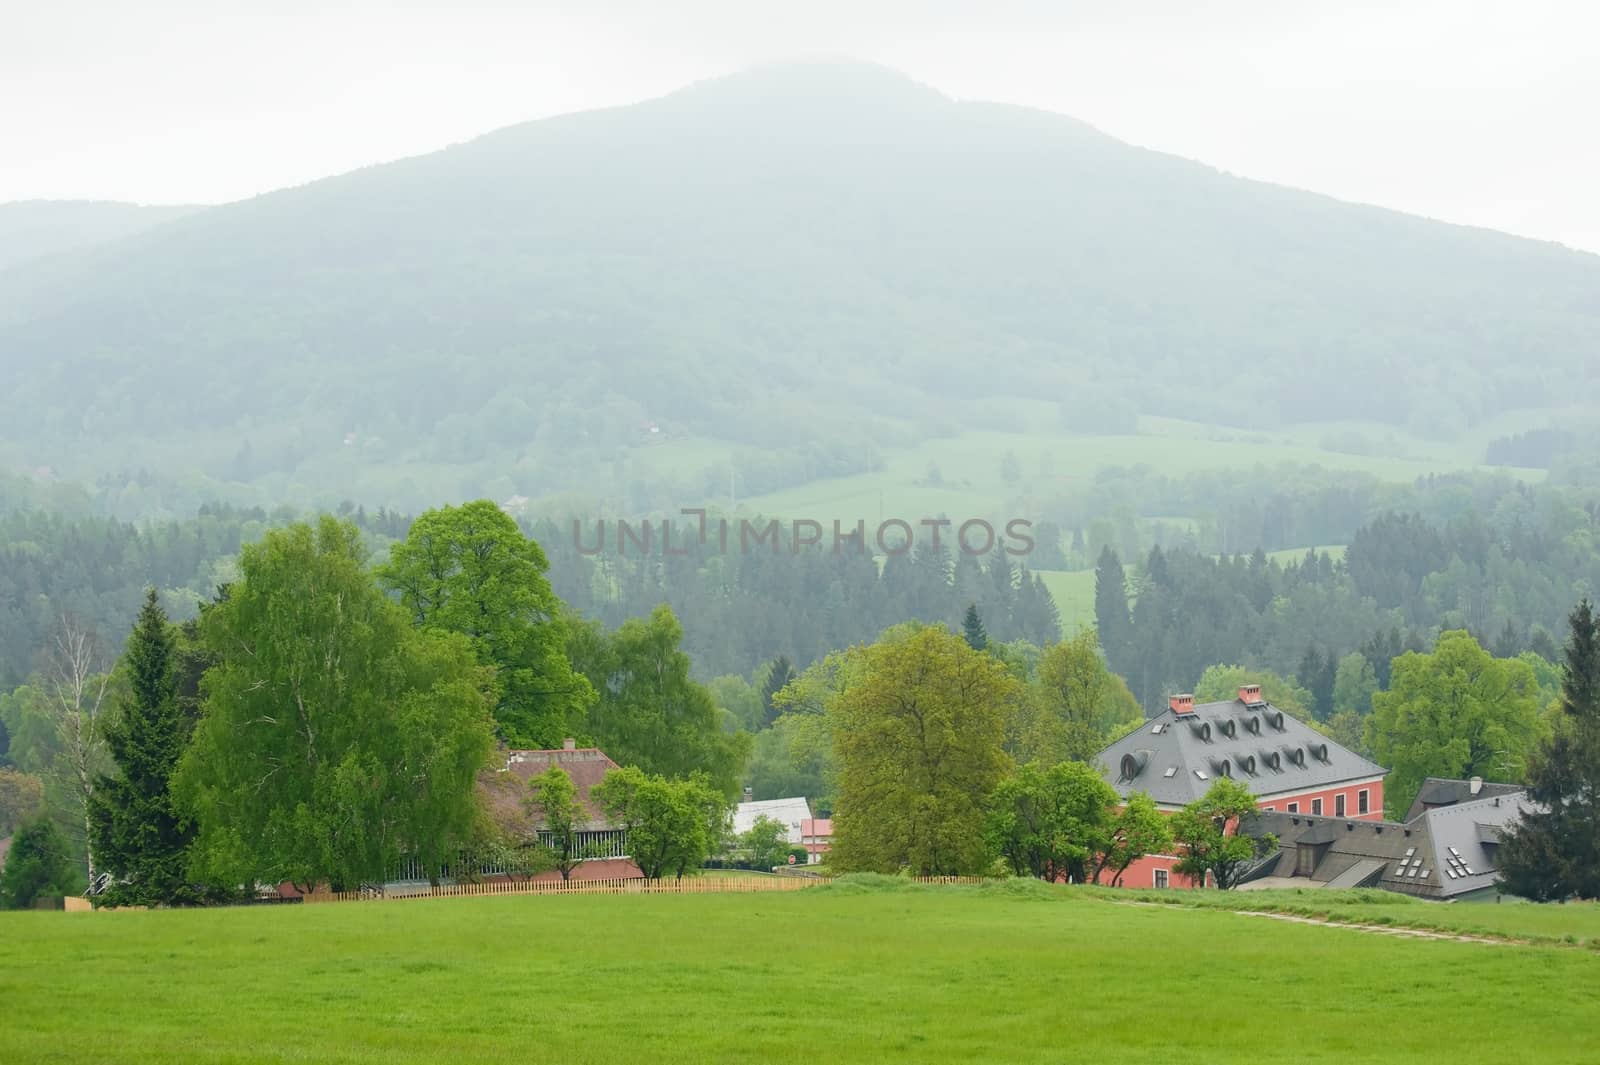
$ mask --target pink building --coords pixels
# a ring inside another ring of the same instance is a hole
[[[1259,685],[1242,686],[1237,699],[1196,705],[1192,695],[1173,695],[1167,710],[1107,747],[1098,758],[1113,787],[1125,797],[1141,791],[1150,795],[1160,810],[1171,814],[1204,795],[1218,777],[1233,778],[1250,790],[1262,810],[1372,821],[1382,820],[1384,769],[1334,742],[1264,701]],[[1122,877],[1124,887],[1192,887],[1190,880],[1173,871],[1177,855],[1150,855],[1131,866]]]
[[[801,844],[808,853],[808,864],[819,864],[825,860],[825,856],[831,848],[833,831],[831,818],[810,818],[802,821],[801,830]]]

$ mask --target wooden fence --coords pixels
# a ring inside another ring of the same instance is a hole
[[[319,892],[304,897],[305,904],[317,903],[506,895],[598,894],[610,895],[793,892],[828,883],[830,879],[777,876],[736,877],[699,877],[649,881],[641,878],[559,881],[503,881],[464,883],[340,892]],[[984,882],[982,877],[908,877],[915,884],[976,885]]]

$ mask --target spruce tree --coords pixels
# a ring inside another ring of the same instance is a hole
[[[984,651],[987,647],[987,634],[975,603],[969,603],[963,621],[963,633],[966,643],[975,651]]]
[[[795,679],[797,675],[789,658],[780,654],[771,664],[762,691],[762,701],[766,724],[771,725],[779,715],[779,711],[774,704],[774,696]]]
[[[93,845],[99,867],[113,877],[102,897],[114,905],[192,904],[203,899],[186,877],[187,852],[194,830],[175,810],[168,784],[188,739],[188,730],[175,693],[173,631],[152,587],[129,639],[123,662],[129,685],[116,718],[106,731],[107,746],[117,766],[116,774],[98,778],[91,806]]]
[[[1122,562],[1116,552],[1108,545],[1102,549],[1097,562],[1095,581],[1095,608],[1096,626],[1101,644],[1113,669],[1126,669],[1131,660],[1128,653],[1132,635],[1126,576]]]
[[[1505,890],[1540,901],[1576,897],[1589,899],[1600,898],[1600,625],[1587,598],[1575,609],[1569,619],[1570,637],[1566,651],[1560,717],[1550,738],[1533,759],[1528,778],[1530,799],[1536,806],[1507,832],[1497,863]]]

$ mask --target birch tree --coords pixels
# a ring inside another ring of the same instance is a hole
[[[62,614],[48,654],[46,685],[59,748],[55,769],[64,795],[72,837],[83,841],[87,879],[92,885],[96,872],[91,836],[90,813],[96,775],[103,769],[106,759],[102,720],[111,678],[105,658],[92,631],[67,614]]]

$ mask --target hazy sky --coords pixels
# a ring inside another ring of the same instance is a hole
[[[248,4],[219,0],[145,0],[141,2],[0,0],[0,198],[99,198],[157,202],[220,202],[431,149],[521,120],[641,99],[757,62],[822,53],[880,60],[954,96],[1022,103],[1073,115],[1128,141],[1202,160],[1232,172],[1456,221],[1498,228],[1600,251],[1599,6],[1584,0],[1347,0],[1313,3],[1290,0],[1126,0],[1030,2],[680,0],[568,2],[293,0]]]

